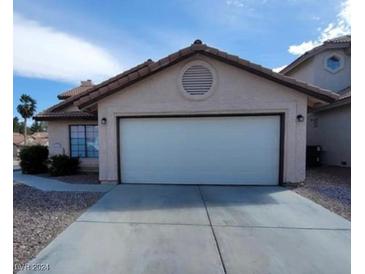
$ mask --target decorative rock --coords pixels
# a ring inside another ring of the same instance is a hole
[[[14,265],[25,264],[39,253],[42,249],[86,210],[90,206],[96,202],[103,194],[90,192],[86,193],[78,192],[45,192],[20,184],[15,184],[13,191],[13,205],[14,209],[13,218],[13,249]]]

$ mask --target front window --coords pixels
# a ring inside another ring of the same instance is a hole
[[[70,148],[71,157],[90,158],[98,158],[98,146],[99,148],[98,139],[98,125],[70,125],[70,142],[71,150]]]

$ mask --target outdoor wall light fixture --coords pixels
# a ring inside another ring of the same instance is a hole
[[[101,124],[105,125],[107,123],[107,119],[105,117],[101,119]]]
[[[297,114],[297,118],[296,116],[298,122],[303,122],[304,120],[304,116],[300,114],[298,116]]]

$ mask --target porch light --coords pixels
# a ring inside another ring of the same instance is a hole
[[[105,117],[101,119],[101,124],[105,125],[107,123],[107,119]]]
[[[303,122],[304,120],[304,116],[300,114],[298,116],[297,114],[297,118],[296,116],[298,122]]]

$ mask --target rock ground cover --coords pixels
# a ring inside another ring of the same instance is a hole
[[[14,266],[24,264],[33,258],[49,243],[60,233],[80,216],[84,211],[98,200],[104,194],[100,193],[66,192],[44,192],[22,184],[14,184],[13,189],[13,238]]]
[[[304,183],[296,187],[289,187],[295,192],[305,197],[310,199],[335,213],[340,215],[349,220],[351,220],[351,168],[331,167],[319,167],[307,170],[306,179]]]

